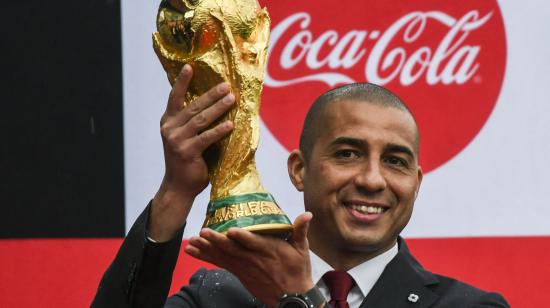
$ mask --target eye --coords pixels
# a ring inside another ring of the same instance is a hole
[[[396,156],[388,156],[390,157],[386,157],[382,160],[386,163],[392,166],[401,167],[408,167],[408,163],[406,160]]]
[[[350,149],[342,149],[335,152],[335,157],[341,159],[350,159],[357,158],[360,156],[358,152]]]

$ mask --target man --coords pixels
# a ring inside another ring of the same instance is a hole
[[[325,297],[334,307],[507,307],[505,300],[498,294],[488,293],[452,279],[428,272],[412,257],[399,234],[409,221],[422,179],[422,171],[418,164],[419,136],[414,117],[400,99],[385,89],[371,84],[353,84],[327,92],[316,100],[307,115],[300,141],[300,150],[291,151],[288,161],[289,176],[295,187],[304,193],[305,213],[296,218],[292,235],[287,240],[254,234],[241,229],[230,229],[225,236],[208,229],[201,230],[200,236],[191,238],[184,251],[195,257],[215,264],[227,270],[199,270],[181,291],[166,301],[166,307],[308,307],[326,307]],[[173,87],[161,125],[166,165],[165,176],[157,194],[130,231],[113,263],[104,275],[92,307],[162,307],[168,292],[185,222],[195,197],[208,185],[207,167],[202,157],[203,151],[229,133],[234,124],[225,121],[209,129],[210,124],[232,107],[234,98],[226,84],[220,84],[202,96],[188,108],[180,109],[192,74],[190,66],[185,66]]]

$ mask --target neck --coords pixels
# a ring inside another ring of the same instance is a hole
[[[327,245],[327,239],[323,239],[326,242],[313,240],[308,238],[311,250],[333,268],[336,270],[348,271],[356,266],[368,261],[392,248],[396,241],[386,247],[366,247],[351,249],[349,246]]]

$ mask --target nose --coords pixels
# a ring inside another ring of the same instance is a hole
[[[383,190],[387,187],[387,183],[383,173],[379,162],[375,161],[368,161],[360,168],[355,176],[354,181],[355,184],[358,189],[367,193],[373,193],[378,192]]]

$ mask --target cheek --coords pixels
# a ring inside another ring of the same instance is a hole
[[[415,192],[417,188],[417,182],[410,180],[402,180],[400,181],[396,181],[392,188],[392,189],[398,200],[398,207],[394,217],[397,228],[402,229],[408,222],[412,214],[415,197]]]
[[[393,179],[390,183],[390,187],[401,203],[407,203],[414,202],[415,197],[415,193],[418,187],[417,181],[410,179]]]
[[[324,189],[335,191],[341,190],[349,184],[353,182],[354,177],[357,175],[358,171],[354,168],[340,166],[326,165],[327,166],[321,165],[318,171],[317,175],[320,183],[323,183]]]
[[[305,185],[310,193],[315,194],[328,194],[334,191],[338,190],[342,182],[343,174],[345,174],[336,168],[329,166],[325,164],[318,164],[311,169],[308,173],[306,178]]]
[[[304,197],[305,209],[312,212],[314,214],[333,217],[335,208],[338,208],[339,195],[345,192],[354,175],[350,170],[326,163],[321,162],[315,165],[311,165],[304,178]]]
[[[310,178],[315,180],[306,181],[304,184],[304,204],[306,210],[318,215],[331,211],[331,209],[337,201],[338,191],[338,186],[336,181],[321,172],[318,172]]]

